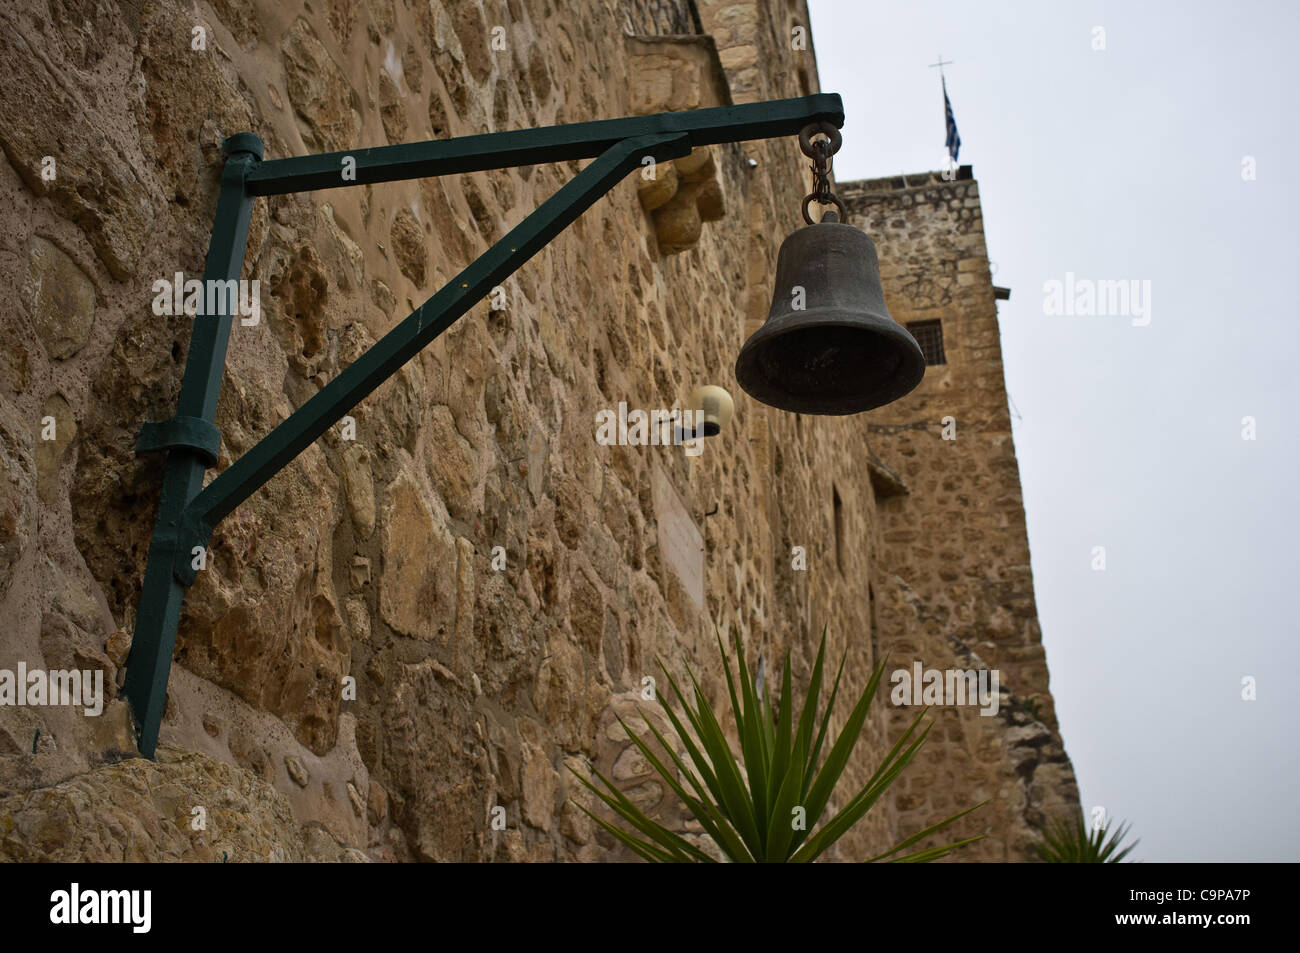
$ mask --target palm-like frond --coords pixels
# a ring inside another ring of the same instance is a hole
[[[1110,820],[1102,827],[1090,829],[1081,815],[1070,821],[1053,822],[1043,833],[1044,843],[1037,845],[1038,854],[1043,861],[1051,863],[1120,863],[1136,847],[1139,840],[1120,848],[1131,826],[1122,822],[1112,833]]]
[[[735,715],[740,752],[738,759],[719,721],[688,665],[689,695],[660,661],[660,668],[682,714],[664,696],[659,699],[684,751],[680,754],[647,719],[649,730],[667,758],[660,757],[646,740],[623,723],[626,733],[647,761],[692,814],[726,859],[735,862],[811,862],[819,858],[873,807],[917,754],[930,729],[917,730],[925,709],[912,722],[865,785],[836,814],[814,831],[855,748],[886,663],[880,661],[838,736],[828,739],[830,720],[843,672],[842,658],[824,712],[818,710],[825,673],[826,635],[824,631],[806,696],[796,718],[788,653],[775,710],[766,689],[759,690],[748,668],[739,636],[734,635],[736,672],[718,638],[732,710]],[[595,822],[639,856],[651,862],[712,862],[712,856],[644,814],[608,779],[593,770],[598,783],[573,772],[629,829],[619,828],[579,805]],[[908,853],[902,853],[981,805],[975,805],[907,838],[873,860],[928,861],[974,841],[979,837]]]

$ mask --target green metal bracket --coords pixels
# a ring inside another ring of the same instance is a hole
[[[196,577],[193,554],[207,546],[216,525],[344,415],[546,245],[647,157],[657,162],[685,156],[696,146],[796,135],[808,124],[821,121],[843,126],[844,113],[838,94],[819,94],[801,98],[440,140],[262,162],[262,141],[250,133],[238,133],[223,144],[228,155],[205,271],[205,281],[240,277],[253,197],[588,158],[595,160],[491,248],[438,291],[204,488],[204,469],[215,464],[220,438],[214,420],[232,319],[230,314],[196,316],[176,417],[161,424],[146,425],[138,450],[170,449],[123,690],[137,719],[140,753],[154,757],[184,592]]]
[[[156,423],[147,423],[142,426],[136,449],[137,454],[169,450],[187,450],[199,456],[208,468],[214,467],[218,460],[221,434],[214,424],[201,418],[189,417],[174,417],[169,420]]]

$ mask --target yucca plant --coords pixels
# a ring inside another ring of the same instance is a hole
[[[1072,821],[1054,822],[1043,832],[1044,842],[1036,846],[1039,857],[1046,863],[1120,863],[1140,842],[1136,841],[1120,850],[1121,845],[1129,830],[1129,825],[1121,823],[1115,831],[1111,832],[1111,820],[1102,826],[1090,829],[1080,814]]]
[[[842,657],[824,713],[818,714],[826,643],[824,631],[805,700],[796,720],[788,652],[776,708],[764,687],[756,686],[746,664],[738,634],[735,638],[737,670],[735,677],[719,636],[718,640],[740,744],[739,757],[732,752],[730,742],[688,664],[694,704],[690,704],[666,666],[659,664],[687,723],[661,695],[659,699],[685,751],[683,755],[647,720],[650,731],[666,755],[666,761],[620,718],[630,739],[674,794],[684,803],[727,861],[736,862],[813,862],[822,855],[871,809],[910,762],[927,738],[928,725],[913,739],[925,710],[921,711],[863,787],[831,818],[814,831],[856,744],[886,664],[882,659],[823,762],[821,758],[844,666]],[[715,862],[716,858],[644,814],[608,779],[593,769],[600,786],[574,771],[579,780],[631,828],[623,829],[578,806],[608,833],[639,856],[650,862]],[[976,805],[912,835],[871,860],[929,861],[981,838],[977,837],[907,853],[903,852],[981,805]]]

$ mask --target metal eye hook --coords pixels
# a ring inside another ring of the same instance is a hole
[[[801,130],[799,137],[801,151],[810,158],[817,158],[812,141],[812,136],[820,134],[826,136],[829,141],[829,148],[828,155],[833,155],[839,151],[842,143],[842,137],[840,131],[831,123],[823,121],[822,122],[810,124]]]
[[[820,224],[812,220],[809,213],[810,206],[815,200],[824,205],[834,205],[838,210],[838,223],[848,223],[848,213],[843,201],[832,193],[827,201],[823,201],[813,194],[809,194],[803,201],[802,210],[802,217],[807,225]],[[826,220],[825,215],[821,221]],[[826,216],[833,214],[828,212]]]

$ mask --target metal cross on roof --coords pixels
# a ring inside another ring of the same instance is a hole
[[[940,68],[941,74],[941,78],[943,78],[943,66],[948,65],[953,65],[953,61],[944,61],[942,58],[942,54],[939,54],[939,59],[937,63],[928,65],[931,69],[936,67]]]

